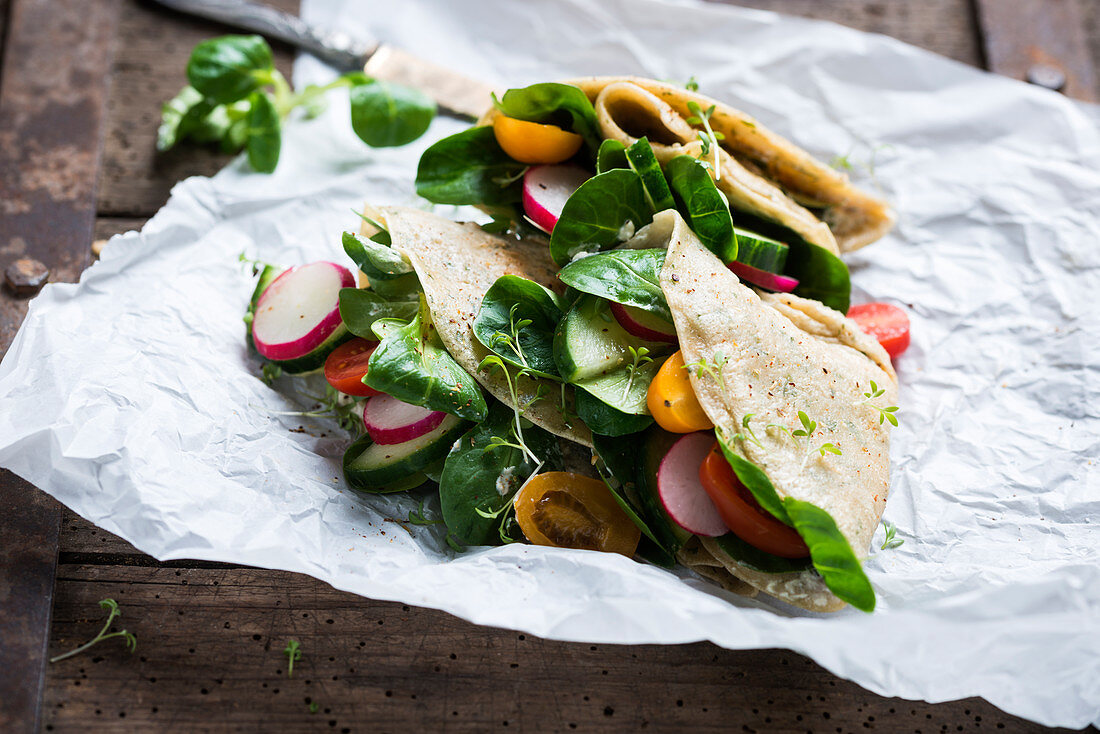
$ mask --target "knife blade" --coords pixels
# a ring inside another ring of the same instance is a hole
[[[200,17],[283,41],[307,52],[343,71],[361,70],[372,78],[418,88],[436,101],[441,113],[467,120],[476,120],[490,106],[492,87],[373,38],[354,37],[346,33],[309,24],[298,17],[271,7],[244,0],[154,0],[159,4],[182,13]]]

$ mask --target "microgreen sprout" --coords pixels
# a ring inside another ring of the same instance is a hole
[[[316,714],[319,709],[319,705],[315,700],[309,703],[308,709],[311,714]]]
[[[720,180],[721,174],[719,163],[719,141],[726,139],[723,133],[714,131],[710,124],[710,118],[717,107],[712,104],[705,112],[696,101],[688,101],[688,107],[692,115],[686,119],[689,124],[703,126],[704,130],[699,132],[698,136],[702,146],[702,156],[708,156],[713,149],[713,166],[716,181]]]
[[[854,404],[856,405],[868,404],[879,412],[879,424],[881,425],[887,421],[893,426],[896,427],[900,424],[895,414],[900,409],[896,406],[881,407],[870,402],[885,394],[885,389],[879,387],[873,379],[870,383],[870,391],[863,394],[865,399]]]
[[[277,379],[283,375],[283,371],[281,367],[269,362],[265,362],[261,369],[261,378],[264,383],[270,387],[274,382]]]
[[[465,552],[466,548],[453,533],[448,533],[445,539],[446,542],[451,549],[458,553]]]
[[[427,517],[425,511],[424,500],[420,500],[416,509],[410,511],[407,520],[409,524],[420,526],[426,526],[445,523],[441,520],[433,520]]]
[[[689,369],[693,367],[697,370],[697,374],[705,374],[718,383],[723,393],[727,392],[726,384],[724,380],[724,375],[722,370],[728,361],[728,357],[721,352],[717,352],[712,356],[712,361],[708,361],[705,357],[700,359],[696,362],[685,364],[685,369]]]
[[[514,416],[512,431],[516,442],[511,442],[506,439],[494,436],[486,450],[503,446],[510,446],[518,449],[536,465],[536,473],[543,464],[542,460],[537,457],[526,444],[523,437],[520,408],[517,386],[520,379],[525,376],[531,377],[531,373],[524,369],[517,371],[514,381],[507,366],[498,355],[488,355],[478,366],[479,370],[485,369],[491,373],[498,369],[505,378],[512,401]]]
[[[755,414],[750,413],[743,415],[741,423],[743,431],[733,436],[733,440],[748,441],[754,444],[761,449],[765,448],[750,425],[750,423]]]
[[[496,184],[502,188],[506,188],[513,183],[523,178],[531,166],[525,166],[516,173],[509,176],[499,176],[491,179],[494,184]]]
[[[811,450],[811,440],[818,427],[817,422],[811,419],[805,412],[800,410],[797,414],[802,428],[792,430],[785,426],[777,424],[768,424],[767,428],[786,433],[794,439],[805,439],[806,452],[802,466],[804,467],[815,452],[822,458],[827,454],[842,455],[842,450],[832,442],[825,442]]]
[[[291,678],[293,674],[294,663],[301,659],[301,655],[302,655],[299,642],[291,638],[283,652],[288,660],[288,678]]]
[[[523,352],[519,331],[533,323],[532,319],[516,319],[519,303],[512,306],[509,312],[509,332],[497,331],[491,334],[489,348],[498,352],[498,346],[503,345],[511,349],[516,354],[524,369],[530,366]]]
[[[108,612],[108,616],[98,634],[92,639],[86,643],[66,653],[50,658],[50,662],[54,663],[74,656],[105,640],[118,637],[123,638],[126,646],[132,654],[136,649],[137,641],[135,635],[125,630],[114,632],[108,632],[113,621],[122,614],[117,603],[114,599],[108,598],[99,601],[99,606]]]
[[[649,352],[648,348],[628,346],[627,348],[632,360],[631,364],[627,366],[628,378],[621,396],[625,399],[633,386],[636,376],[637,371],[642,365],[653,362],[652,358],[648,356]]]
[[[883,543],[880,548],[882,550],[890,550],[901,546],[906,541],[896,537],[896,525],[891,522],[884,522],[885,534],[885,538]]]
[[[358,401],[337,391],[330,385],[326,385],[326,393],[324,397],[305,394],[303,395],[318,404],[315,409],[307,411],[271,411],[276,415],[299,416],[313,418],[334,418],[340,427],[350,432],[356,432],[361,424],[361,416],[357,410]]]
[[[684,88],[689,91],[699,91],[699,84],[695,76],[693,74],[689,79],[684,85]]]

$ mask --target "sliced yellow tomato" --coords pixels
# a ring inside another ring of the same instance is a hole
[[[667,359],[652,380],[647,393],[647,407],[660,427],[672,433],[687,433],[714,428],[713,424],[704,411],[693,390],[681,351],[677,351]]]
[[[554,164],[563,162],[577,153],[583,141],[581,136],[553,125],[535,123],[499,115],[493,121],[494,133],[497,141],[503,150],[511,157],[520,162],[530,164]]]
[[[615,552],[632,558],[640,539],[639,530],[617,504],[606,485],[600,480],[569,472],[545,472],[531,479],[515,499],[516,517],[525,536],[534,544],[547,546]]]

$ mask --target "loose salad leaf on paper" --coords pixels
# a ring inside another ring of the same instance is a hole
[[[382,319],[373,323],[372,328],[380,342],[370,359],[368,372],[363,383],[374,389],[388,394],[404,402],[476,421],[485,420],[488,408],[479,385],[454,359],[446,350],[436,333],[425,299],[421,296],[417,314],[410,322],[404,323],[395,319]]]
[[[462,542],[469,545],[499,545],[505,541],[500,529],[509,512],[512,497],[522,484],[536,469],[536,463],[518,446],[513,411],[500,402],[492,401],[485,421],[471,428],[453,447],[447,457],[440,480],[440,499],[443,517],[448,529]],[[521,418],[522,439],[524,443],[544,464],[540,471],[556,470],[562,468],[562,456],[557,437]]]
[[[428,128],[436,113],[436,104],[431,98],[416,89],[364,77],[365,81],[352,85],[350,92],[352,129],[364,142],[373,147],[393,147],[405,145],[419,138]]]
[[[248,131],[246,146],[249,163],[256,172],[269,173],[275,169],[279,158],[281,145],[281,123],[273,101],[267,96],[257,90],[249,96]]]
[[[579,253],[608,249],[628,239],[640,228],[651,221],[652,217],[642,182],[636,173],[628,169],[615,169],[597,175],[582,184],[568,199],[551,235],[550,250],[552,258],[560,265],[565,265]]]
[[[515,367],[520,367],[539,377],[559,379],[553,353],[553,339],[556,328],[563,314],[565,305],[557,295],[538,283],[516,275],[504,275],[491,286],[484,298],[473,328],[475,337],[487,348]]]

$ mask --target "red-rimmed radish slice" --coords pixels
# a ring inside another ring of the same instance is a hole
[[[856,322],[863,331],[877,339],[893,360],[907,349],[910,343],[910,322],[906,313],[901,308],[887,303],[875,302],[852,306],[846,316]]]
[[[632,335],[650,341],[658,341],[672,343],[676,343],[678,339],[673,325],[656,315],[642,309],[614,302],[610,302],[610,309],[622,328]]]
[[[552,232],[566,202],[581,184],[592,178],[592,174],[580,168],[569,165],[543,165],[530,168],[524,176],[523,195],[523,206],[528,219],[535,225],[547,233]]]
[[[355,286],[354,278],[348,269],[335,263],[321,261],[288,269],[269,285],[258,301],[252,327],[253,338],[257,351],[267,359],[281,361],[296,359],[305,356],[322,344],[341,324],[338,295],[341,288]]]
[[[734,261],[728,264],[729,269],[735,273],[742,280],[770,291],[788,293],[794,290],[800,282],[794,278],[769,272]]]
[[[422,407],[405,403],[389,395],[381,394],[369,399],[364,409],[363,418],[365,429],[375,443],[383,445],[400,444],[420,437],[430,432],[440,425],[447,414],[439,411],[432,411]]]
[[[700,480],[699,469],[714,443],[714,434],[708,430],[685,435],[676,441],[660,463],[657,474],[658,495],[666,512],[679,525],[693,534],[708,537],[716,537],[726,534],[729,530]]]

